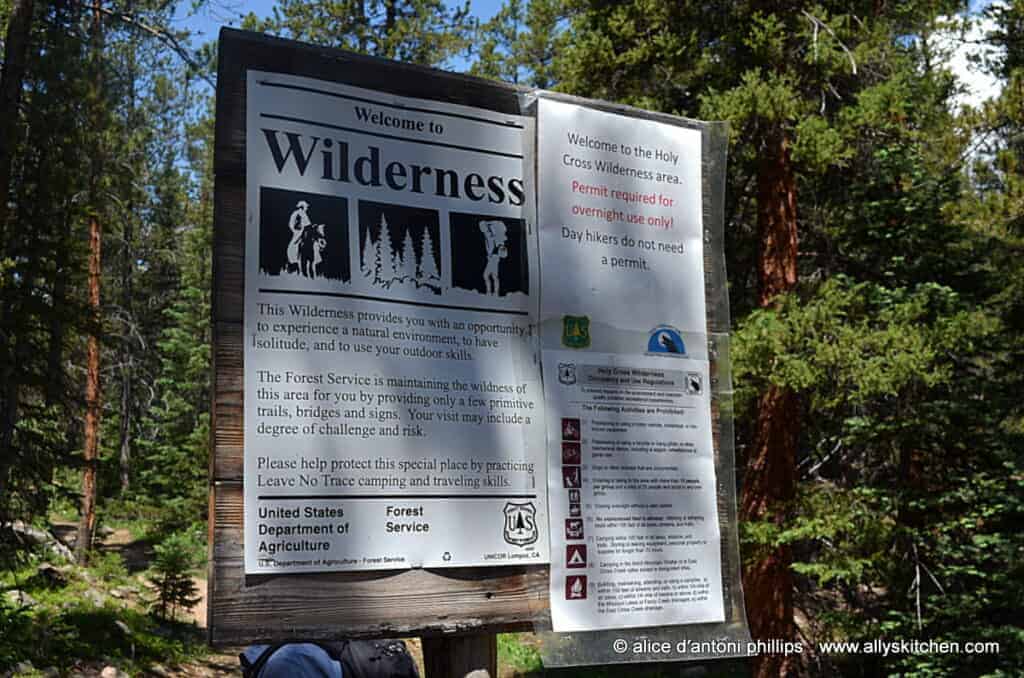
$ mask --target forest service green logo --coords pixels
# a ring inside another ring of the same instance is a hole
[[[576,349],[580,349],[589,347],[591,342],[589,327],[589,317],[585,316],[577,316],[565,315],[563,318],[563,325],[562,344],[567,347]]]

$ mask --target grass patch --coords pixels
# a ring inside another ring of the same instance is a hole
[[[540,672],[543,666],[539,652],[535,644],[528,642],[522,642],[527,638],[532,637],[532,634],[509,633],[511,634],[499,634],[497,639],[498,661],[500,667],[507,667],[518,673]]]
[[[69,564],[57,564],[63,580],[58,582],[37,573],[43,558],[32,557],[17,569],[0,572],[0,673],[13,668],[18,662],[31,661],[35,667],[55,666],[66,667],[75,661],[90,661],[110,663],[129,673],[138,673],[155,664],[172,665],[208,655],[203,631],[192,624],[158,621],[145,609],[145,600],[152,595],[143,580],[128,573],[120,556],[115,553],[93,553],[90,567],[85,568]],[[17,589],[32,598],[21,606],[8,599],[7,592]]]

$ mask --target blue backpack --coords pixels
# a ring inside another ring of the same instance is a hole
[[[344,678],[419,678],[418,670],[404,642],[400,640],[354,640],[332,643],[320,642],[304,643],[321,649],[329,658],[329,662],[340,664],[340,675]],[[255,659],[250,659],[251,651],[239,655],[244,678],[281,678],[273,675],[261,675],[268,662],[280,649],[290,646],[301,653],[297,643],[280,643],[265,647]],[[316,657],[305,654],[298,657],[311,661],[311,668],[319,669],[320,675],[325,676],[337,675],[332,669],[336,666],[326,665],[319,652]],[[322,665],[315,664],[319,660]]]

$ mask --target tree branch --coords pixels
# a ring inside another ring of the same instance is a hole
[[[204,69],[196,60],[190,50],[185,47],[176,36],[165,28],[148,24],[138,17],[124,12],[99,6],[98,3],[89,4],[78,2],[80,6],[96,11],[142,31],[154,37],[159,41],[170,48],[189,66],[194,69],[198,77],[215,89],[216,85],[212,78],[207,75]]]
[[[803,15],[811,22],[814,27],[814,39],[815,54],[817,49],[817,37],[818,27],[822,28],[830,34],[835,39],[838,44],[846,53],[851,63],[853,75],[857,75],[857,66],[852,53],[838,37],[830,26],[805,10],[802,10]]]

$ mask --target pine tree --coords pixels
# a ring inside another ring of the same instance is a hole
[[[566,35],[559,28],[570,11],[566,0],[528,0],[524,6],[522,0],[508,0],[493,18],[480,27],[478,56],[471,69],[471,74],[544,88],[551,87],[555,82],[555,57],[565,46]]]
[[[368,229],[367,232],[361,236],[360,243],[360,270],[363,277],[369,279],[372,275],[372,270],[369,262],[372,261],[371,252],[372,239]]]
[[[469,11],[469,3],[451,6],[441,0],[331,0],[326,2],[310,3],[299,0],[280,0],[274,8],[272,18],[261,19],[250,13],[243,22],[243,28],[272,33],[307,42],[346,49],[376,56],[427,65],[442,65],[469,47],[474,23]]]
[[[152,321],[159,333],[153,344],[157,361],[154,399],[145,412],[140,429],[137,494],[144,500],[160,499],[159,531],[165,533],[173,532],[204,518],[207,506],[207,487],[206,464],[209,457],[209,407],[211,388],[210,328],[212,219],[213,213],[213,111],[208,112],[186,132],[190,151],[187,161],[195,176],[200,177],[193,202],[179,202],[181,212],[167,208],[166,216],[176,218],[163,237],[170,239],[181,258],[181,266],[175,273],[180,276],[160,314],[160,322]],[[171,190],[171,185],[165,185],[169,198],[182,196]]]
[[[0,228],[0,316],[7,341],[0,342],[0,447],[0,521],[44,515],[49,498],[92,498],[94,485],[99,508],[111,497],[111,490],[131,482],[139,421],[148,403],[156,351],[146,350],[164,327],[162,311],[168,292],[175,284],[173,243],[149,230],[161,214],[156,195],[183,204],[185,195],[165,196],[164,183],[179,174],[177,159],[165,160],[165,150],[181,147],[182,116],[167,114],[165,82],[185,82],[160,37],[175,7],[152,0],[138,0],[122,8],[103,2],[87,5],[60,0],[50,3],[18,3],[26,12],[25,35],[6,43],[5,68],[23,65],[20,104],[0,118],[20,128],[16,145],[2,149],[12,169],[2,206],[9,209],[8,229]],[[87,249],[108,254],[88,271]],[[88,501],[81,516],[87,530],[95,521]],[[102,285],[102,305],[86,293]],[[87,470],[82,494],[75,476]],[[78,542],[85,549],[91,540],[87,535]],[[175,122],[162,130],[157,120]],[[8,462],[16,466],[16,473],[6,473]],[[11,543],[0,538],[0,552]]]
[[[562,90],[700,118],[729,120],[731,127],[726,228],[731,305],[743,329],[746,315],[768,325],[798,311],[789,300],[798,293],[805,303],[839,304],[836,290],[819,282],[840,273],[871,281],[871,288],[856,288],[878,303],[875,313],[909,313],[929,295],[914,296],[919,286],[959,284],[956,274],[944,263],[963,238],[943,220],[942,206],[956,195],[956,144],[947,107],[948,77],[928,66],[927,40],[909,41],[907,36],[927,36],[935,27],[937,14],[956,7],[902,2],[899,8],[877,3],[651,3],[640,1],[620,3],[584,2],[570,22],[568,44],[555,61],[558,84]],[[794,534],[818,516],[802,516],[797,505],[822,487],[812,481],[799,486],[798,468],[817,468],[830,458],[820,450],[839,446],[848,465],[840,485],[874,464],[868,447],[857,447],[857,459],[839,423],[855,418],[853,412],[821,416],[821,391],[831,384],[801,372],[805,353],[787,371],[756,380],[757,392],[744,391],[738,424],[739,452],[747,459],[740,513],[745,519],[745,594],[752,633],[758,638],[794,638],[794,569],[803,576],[821,563],[796,562]],[[924,454],[908,440],[894,435],[890,442],[903,461],[888,472],[912,489],[925,475]],[[778,656],[758,659],[756,675],[775,676],[794,670],[792,659]],[[762,351],[736,356],[742,370],[768,356],[785,361],[761,331]],[[939,306],[927,322],[952,322],[961,308]],[[912,543],[891,534],[893,548],[912,558]],[[849,331],[840,314],[827,334],[846,336]],[[892,591],[908,590],[900,575],[880,584]],[[920,407],[939,392],[917,392]],[[795,338],[794,349],[816,335]],[[798,226],[803,257],[797,257]],[[879,490],[897,497],[903,489]],[[974,329],[988,331],[981,320]],[[906,602],[894,596],[894,607]]]
[[[34,2],[30,0],[15,0],[10,10],[5,39],[5,57],[0,75],[0,152],[0,235],[5,230],[8,214],[10,179],[20,117],[17,110],[21,100],[25,75],[25,65],[34,11]],[[2,491],[2,477],[5,473],[0,469],[0,491]]]
[[[416,280],[416,273],[418,266],[415,254],[411,232],[411,228],[407,227],[403,244],[400,272],[400,276],[403,281],[412,282]]]
[[[193,608],[201,599],[198,589],[192,577],[192,572],[199,564],[195,554],[194,546],[184,533],[179,532],[170,535],[162,542],[154,547],[154,559],[149,580],[155,591],[155,597],[150,608],[156,616],[164,620],[174,620],[178,612]]]
[[[389,258],[388,271],[390,275],[390,279],[394,281],[399,279],[402,268],[402,256],[400,251],[391,244],[391,254]]]
[[[516,84],[520,82],[521,72],[525,66],[517,49],[520,33],[524,19],[524,12],[522,0],[506,0],[498,12],[487,22],[479,27],[477,41],[477,57],[470,70],[471,75],[501,80]]]
[[[363,253],[365,265],[365,276],[366,280],[372,283],[378,280],[380,255],[379,250],[379,243],[371,238],[368,233],[366,248]]]
[[[4,171],[11,171],[3,188],[6,223],[0,223],[0,422],[0,526],[15,518],[30,520],[45,513],[55,467],[66,465],[73,450],[80,449],[81,394],[85,391],[80,372],[68,369],[69,362],[82,363],[82,340],[94,327],[82,291],[85,287],[85,216],[83,208],[97,134],[88,133],[87,106],[68,106],[68,101],[89,101],[96,61],[90,59],[85,11],[59,3],[26,3],[17,5],[26,14],[11,17],[8,33],[27,30],[27,35],[11,37],[5,45],[4,97],[20,66],[19,106],[1,114],[5,134],[11,125],[20,130],[13,145],[4,148]],[[20,548],[0,530],[0,561],[4,562]]]
[[[379,228],[379,234],[376,240],[375,264],[374,268],[376,281],[381,285],[389,286],[397,275],[396,255],[393,249],[390,231],[386,218],[382,213]]]
[[[429,227],[424,227],[421,243],[421,255],[419,267],[418,276],[421,280],[428,284],[434,282],[439,281],[440,275],[434,251],[433,243]]]

